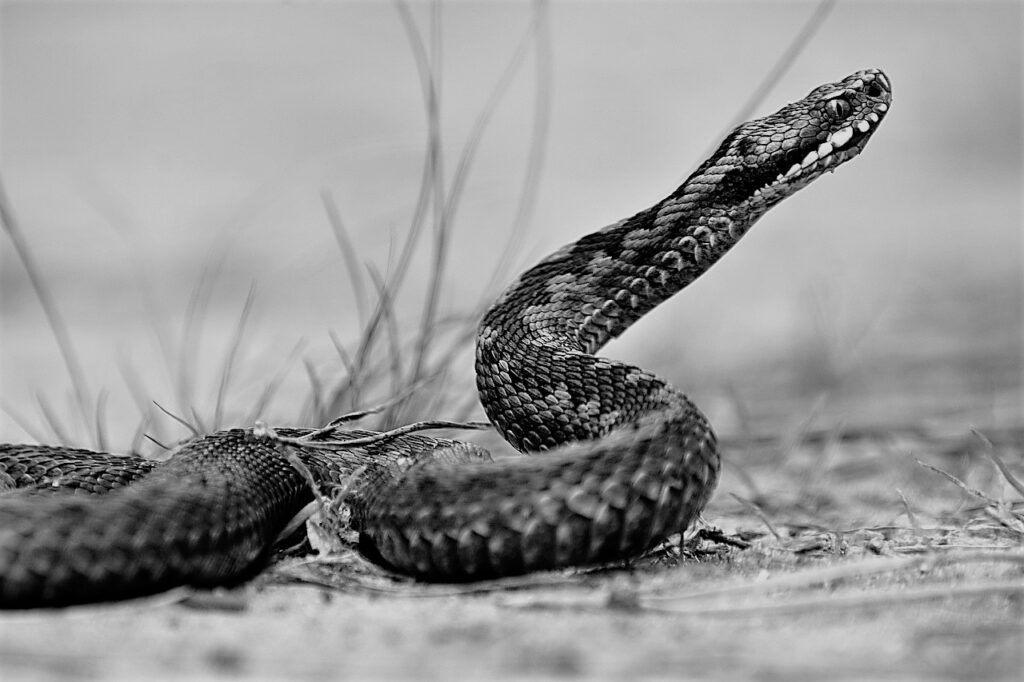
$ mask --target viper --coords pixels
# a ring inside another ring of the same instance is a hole
[[[257,573],[267,562],[274,541],[292,518],[320,492],[344,483],[344,500],[364,554],[394,570],[429,581],[466,581],[627,559],[641,554],[688,527],[710,499],[720,472],[720,453],[709,421],[683,392],[647,370],[595,355],[603,345],[715,264],[771,207],[861,153],[892,103],[890,81],[881,70],[869,69],[817,88],[772,114],[738,125],[678,189],[656,204],[559,249],[525,272],[494,302],[479,324],[476,347],[476,382],[482,406],[495,429],[523,456],[494,461],[476,445],[410,434],[381,438],[370,432],[337,428],[318,430],[233,429],[191,439],[160,465],[145,458],[38,445],[0,445],[0,514],[0,607],[56,606],[135,597],[182,585],[205,587],[238,583]]]

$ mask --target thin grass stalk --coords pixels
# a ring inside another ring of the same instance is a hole
[[[73,441],[61,425],[60,421],[43,395],[37,394],[36,398],[38,406],[46,424],[50,429],[59,444],[67,446],[73,445]]]
[[[385,319],[386,309],[389,304],[386,300],[378,296],[373,312],[363,328],[357,351],[351,360],[336,336],[331,334],[332,341],[348,371],[347,377],[330,391],[330,397],[325,403],[328,413],[333,414],[339,412],[347,399],[350,406],[358,405],[361,388],[364,381],[362,373],[374,348],[379,327]],[[408,268],[408,264],[423,223],[423,218],[428,202],[419,203],[411,226],[407,233],[399,258],[399,262],[392,279],[384,278],[387,288],[391,291],[397,292]],[[430,172],[426,167],[421,183],[421,198],[428,196],[426,189],[430,182]],[[368,271],[373,269],[367,265]]]
[[[199,431],[208,432],[192,401],[193,390],[192,375],[192,360],[199,355],[198,351],[202,328],[202,322],[207,316],[214,282],[218,275],[223,264],[223,254],[217,263],[212,263],[209,259],[205,262],[198,281],[194,287],[187,307],[180,340],[178,370],[174,381],[177,395],[179,409],[190,411]]]
[[[94,415],[96,440],[95,439],[96,448],[101,451],[107,451],[108,447],[107,433],[105,423],[107,400],[109,395],[107,390],[101,389],[97,396]]]
[[[142,415],[131,439],[129,442],[129,448],[128,452],[132,454],[139,454],[141,450],[141,446],[145,438],[146,432],[150,425],[152,420],[151,415],[147,413]]]
[[[535,71],[534,102],[528,153],[517,211],[507,238],[500,252],[499,259],[488,283],[483,290],[479,308],[489,305],[499,284],[508,278],[508,271],[513,261],[513,255],[520,251],[524,237],[535,210],[546,153],[552,102],[553,62],[551,36],[548,20],[548,4],[546,0],[537,0],[534,4],[534,16],[531,24],[534,52],[534,67]]]
[[[535,9],[535,16],[473,125],[456,168],[452,183],[439,213],[438,190],[443,194],[440,137],[431,135],[428,154],[438,164],[432,177],[434,189],[435,232],[433,265],[418,338],[414,351],[415,357],[408,384],[417,384],[422,377],[437,330],[437,312],[449,249],[448,243],[456,211],[481,139],[497,107],[519,70],[538,31],[540,11]],[[409,14],[405,12],[403,16],[420,73],[428,114],[428,126],[431,131],[439,129],[438,88],[436,84],[440,77],[437,67],[437,52],[433,52],[433,61],[427,63],[422,41]],[[437,24],[438,12],[432,14],[432,47],[435,51],[439,41]]]
[[[715,139],[720,140],[734,128],[749,119],[780,80],[787,73],[801,53],[811,42],[836,4],[836,0],[821,0],[800,30],[789,42],[765,76],[734,116],[730,123]],[[707,158],[714,150],[714,146],[708,148],[701,158]]]
[[[295,345],[277,371],[265,385],[250,410],[244,418],[243,423],[250,424],[260,417],[267,406],[276,394],[299,354],[305,349],[306,343],[305,339],[300,339]]]
[[[345,370],[344,377],[332,388],[328,402],[328,410],[333,413],[341,410],[345,398],[348,392],[347,387],[352,383],[355,372],[355,367],[354,362],[335,332],[334,330],[329,330],[328,335],[341,362]],[[319,418],[320,414],[315,416]]]
[[[117,361],[119,372],[126,387],[140,415],[143,416],[150,413],[151,401],[136,370],[125,358],[122,352]]]
[[[328,412],[332,413],[340,411],[340,407],[348,397],[350,404],[358,403],[365,377],[365,370],[369,366],[378,330],[386,314],[387,302],[379,298],[368,323],[365,327],[357,350],[354,357],[349,364],[349,373],[345,380],[332,391],[330,397],[324,404]],[[326,415],[318,414],[318,419],[322,419]],[[341,351],[342,346],[339,344],[335,346]]]
[[[423,41],[405,2],[399,2],[400,14],[418,69],[427,117],[428,135],[428,156],[431,167],[430,173],[431,205],[433,214],[432,265],[414,352],[413,366],[410,375],[410,383],[418,383],[426,357],[432,344],[433,325],[439,301],[447,257],[449,225],[446,220],[445,199],[445,190],[439,90],[440,72],[440,3],[433,3],[431,18],[431,51],[429,55],[424,47]]]
[[[452,225],[474,160],[483,136],[498,106],[518,74],[538,33],[539,19],[535,16],[521,39],[508,63],[502,71],[496,84],[489,95],[482,109],[474,121],[457,164],[445,204],[445,225]]]
[[[15,424],[27,434],[29,438],[41,444],[45,439],[43,433],[34,427],[24,418],[15,411],[8,405],[2,405],[0,408]]]
[[[58,308],[54,296],[39,267],[10,205],[2,179],[0,179],[0,221],[10,240],[42,308],[60,352],[74,392],[76,406],[83,423],[87,427],[90,421],[90,394],[84,373],[65,321]]]
[[[244,338],[245,328],[252,309],[255,295],[255,281],[250,286],[233,336],[223,363],[217,391],[214,412],[213,430],[220,428],[223,422],[223,414],[225,398],[230,382],[238,351]]]
[[[402,371],[403,365],[402,348],[398,326],[393,305],[393,301],[386,282],[374,268],[370,267],[369,271],[371,279],[377,290],[377,296],[381,301],[386,313],[386,327],[389,344],[388,353],[390,376],[390,395],[396,395],[401,393],[404,387],[402,383]],[[385,414],[390,416],[391,412],[390,406]],[[389,423],[387,415],[384,423]]]
[[[152,400],[152,404],[156,406],[160,411],[187,429],[194,438],[200,435],[200,431],[192,424],[182,417],[177,415],[165,408],[159,403]]]
[[[304,358],[303,363],[310,385],[311,395],[310,393],[311,408],[318,421],[323,418],[322,384],[318,373],[310,358]]]
[[[327,189],[322,189],[320,194],[328,220],[344,259],[352,288],[354,301],[356,306],[360,326],[365,326],[367,301],[365,284],[361,275],[361,266],[357,257],[357,251],[349,234],[333,196]]]

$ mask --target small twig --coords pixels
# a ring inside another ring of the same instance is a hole
[[[726,545],[745,550],[751,547],[751,543],[735,536],[728,535],[717,528],[700,528],[697,532],[693,539],[705,539],[717,543]]]
[[[353,411],[335,418],[323,427],[306,435],[309,439],[331,434],[338,427],[382,412],[393,405],[399,402],[419,388],[423,382],[419,384],[410,385],[384,402],[363,410]]]
[[[272,439],[283,444],[299,447],[313,447],[335,449],[342,447],[357,447],[388,442],[404,435],[424,430],[449,429],[487,430],[494,427],[488,422],[421,421],[370,436],[346,440],[339,440],[323,441],[310,439],[318,434],[322,434],[323,430],[311,433],[297,438],[283,437],[270,430]]]

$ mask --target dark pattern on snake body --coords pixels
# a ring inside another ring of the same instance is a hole
[[[476,368],[481,403],[494,426],[517,450],[534,455],[498,462],[469,444],[411,436],[349,449],[340,444],[367,432],[339,431],[316,447],[287,446],[252,431],[222,431],[184,444],[167,463],[40,446],[0,446],[0,488],[20,488],[0,499],[0,607],[47,606],[132,597],[183,584],[206,586],[242,581],[263,566],[271,544],[290,518],[314,496],[307,482],[287,458],[297,456],[323,485],[348,481],[351,521],[367,554],[397,570],[427,580],[456,582],[635,557],[689,526],[711,496],[721,467],[715,437],[707,420],[682,392],[646,370],[593,355],[602,345],[706,271],[772,206],[859,153],[887,112],[892,92],[883,72],[868,69],[823,86],[769,116],[740,125],[678,189],[656,205],[562,248],[522,275],[489,309],[478,330]],[[67,495],[64,489],[103,495]]]

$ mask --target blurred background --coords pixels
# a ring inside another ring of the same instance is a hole
[[[146,413],[146,429],[179,437],[186,433],[147,403],[153,399],[178,414],[221,412],[219,422],[240,425],[252,415],[283,424],[310,420],[311,386],[345,374],[331,334],[346,348],[358,343],[374,284],[361,265],[363,293],[356,290],[336,228],[340,217],[356,255],[385,279],[394,275],[402,241],[416,215],[426,215],[426,233],[394,299],[393,322],[403,343],[415,342],[434,266],[430,230],[443,221],[449,245],[436,319],[465,320],[520,270],[566,242],[646,207],[672,191],[715,145],[820,4],[807,2],[413,3],[404,10],[390,3],[4,3],[0,8],[0,170],[8,199],[83,366],[86,392],[112,447],[127,448]],[[776,208],[710,273],[607,347],[606,354],[648,367],[688,390],[726,434],[756,422],[822,420],[895,425],[928,421],[982,426],[1020,422],[1022,365],[1022,6],[1018,3],[838,2],[803,44],[801,53],[756,108],[759,116],[860,68],[883,67],[894,85],[893,109],[862,157]],[[61,353],[22,263],[6,234],[0,236],[0,440],[94,441],[95,419],[79,411]],[[471,348],[464,346],[444,376],[454,401],[412,418],[449,417],[473,401]],[[465,150],[473,151],[462,188],[443,217],[419,203],[427,158],[435,171],[427,195],[456,188]],[[439,121],[431,157],[429,119],[417,53],[433,61]],[[256,416],[249,412],[269,382],[281,386]],[[333,228],[324,201],[338,209]],[[225,362],[234,368],[221,391]]]

